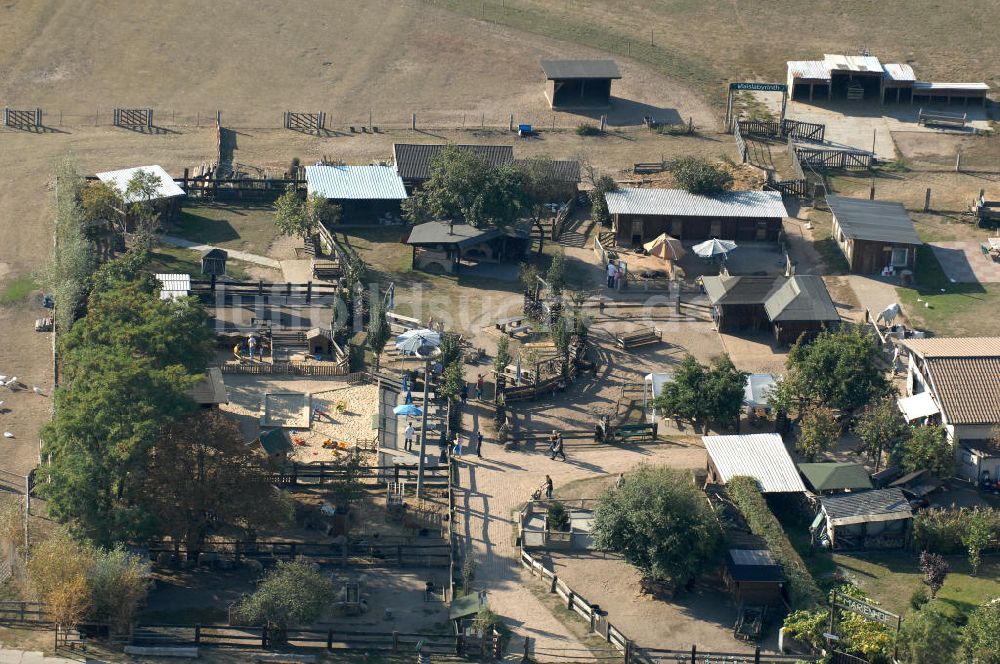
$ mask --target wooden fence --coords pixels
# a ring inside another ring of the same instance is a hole
[[[742,122],[736,122],[733,127],[733,133],[737,149],[740,155],[741,163],[746,163],[748,159],[748,149],[744,139],[743,138],[741,128]]]
[[[263,203],[275,200],[287,191],[289,187],[298,192],[306,192],[306,181],[302,179],[255,177],[231,178],[218,177],[218,173],[205,177],[189,177],[189,170],[185,169],[183,179],[174,181],[187,193],[188,197],[218,200],[234,200]]]
[[[38,129],[43,128],[42,109],[38,108],[27,110],[18,110],[5,107],[3,113],[3,122],[4,126],[22,129]]]
[[[46,604],[38,602],[22,601],[0,601],[0,624],[16,623],[21,624],[50,624],[52,620]]]
[[[221,364],[220,369],[223,374],[250,375],[283,375],[306,376],[349,376],[347,366],[332,363],[320,364],[290,361],[269,363],[265,362],[244,363],[232,361]]]
[[[325,129],[326,117],[326,113],[322,111],[315,113],[285,111],[283,118],[283,128],[308,132],[315,132],[318,136]]]
[[[786,119],[780,121],[774,120],[768,121],[740,119],[736,124],[742,136],[760,136],[768,138],[789,138],[819,142],[823,141],[825,137],[825,125],[814,123],[810,123]]]
[[[333,297],[339,295],[339,288],[335,285],[308,281],[304,283],[280,282],[267,282],[260,280],[255,282],[227,281],[218,281],[214,283],[210,280],[192,279],[191,284],[191,293],[210,303],[215,298],[230,296],[273,297],[300,298],[308,303],[315,297]]]
[[[289,488],[299,488],[327,484],[344,478],[345,472],[344,467],[329,463],[324,462],[307,464],[292,463],[289,467],[274,475],[274,482]],[[403,481],[415,484],[417,480],[418,468],[416,464],[363,467],[353,476],[360,480],[376,480],[376,482]],[[446,487],[448,480],[448,466],[425,467],[424,472],[424,485],[431,487]]]
[[[153,541],[146,546],[151,559],[155,560],[161,554],[178,555],[189,559],[201,554],[212,554],[218,558],[238,562],[245,559],[254,559],[264,561],[289,560],[303,558],[319,564],[382,567],[449,567],[450,547],[445,541],[425,544],[405,541],[409,538],[381,538],[377,540],[357,540],[339,543],[323,542],[307,542],[271,539],[249,541],[233,540],[211,540],[204,543],[197,551],[189,550],[181,543],[168,540]]]
[[[795,145],[794,150],[796,157],[800,164],[805,165],[811,168],[829,169],[833,168],[849,170],[870,170],[875,164],[875,155],[870,152],[859,150],[812,147],[800,145]]]
[[[153,129],[153,109],[149,108],[113,108],[113,122],[115,126],[123,127],[133,129]]]

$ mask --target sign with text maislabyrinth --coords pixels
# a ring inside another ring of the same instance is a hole
[[[769,83],[741,82],[730,83],[730,90],[743,91],[778,92],[787,92],[787,84]]]

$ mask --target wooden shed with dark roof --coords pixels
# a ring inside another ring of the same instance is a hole
[[[833,232],[836,242],[847,259],[851,272],[877,274],[889,269],[893,272],[914,269],[917,249],[922,243],[908,214],[902,204],[897,202],[865,200],[832,195],[825,197],[833,216]]]
[[[393,158],[396,171],[409,193],[431,178],[431,169],[433,161],[447,145],[443,144],[409,144],[393,143]],[[513,146],[507,145],[482,145],[454,144],[453,147],[471,151],[495,167],[507,165],[514,162]]]
[[[542,60],[541,65],[547,81],[546,96],[551,108],[598,108],[610,106],[612,81],[622,77],[616,61],[605,59],[582,60],[578,58],[568,60]]]

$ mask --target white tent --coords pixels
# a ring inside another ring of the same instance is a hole
[[[909,397],[898,399],[897,403],[899,408],[907,422],[922,419],[939,413],[940,411],[929,392],[923,392]]]
[[[646,375],[644,379],[643,396],[643,408],[647,415],[647,419],[651,423],[655,422],[661,415],[648,404],[661,394],[664,384],[674,381],[674,375],[671,373],[651,373]]]

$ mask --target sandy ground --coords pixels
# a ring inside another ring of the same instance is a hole
[[[226,374],[225,379],[231,403],[221,406],[222,410],[236,417],[246,440],[254,439],[260,432],[261,403],[265,392],[297,392],[311,395],[313,414],[309,428],[288,429],[296,439],[304,441],[304,445],[296,443],[293,458],[303,463],[329,461],[336,457],[336,450],[322,448],[323,441],[346,442],[352,449],[357,440],[373,438],[375,434],[371,427],[371,418],[377,411],[377,390],[375,385],[347,386],[343,380],[287,377],[282,379],[256,376]],[[343,403],[343,412],[338,412],[337,405]],[[325,414],[317,416],[317,410]]]

